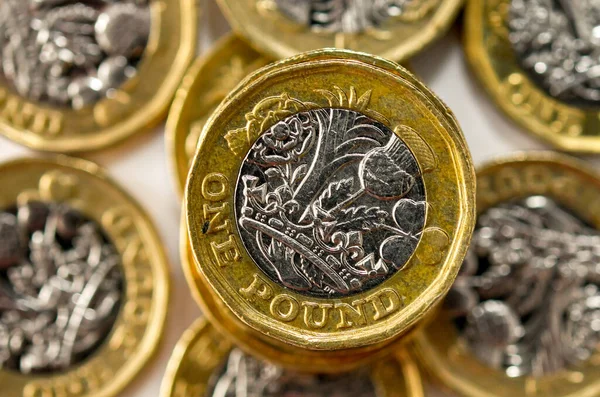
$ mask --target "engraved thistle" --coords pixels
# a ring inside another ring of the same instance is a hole
[[[512,0],[509,15],[510,42],[522,65],[537,83],[547,90],[551,96],[569,103],[588,106],[597,106],[600,101],[600,0]]]
[[[115,248],[106,238],[96,224],[65,204],[46,203],[39,201],[30,201],[11,211],[0,212],[0,368],[14,370],[23,373],[46,373],[67,370],[85,359],[96,350],[110,333],[117,316],[124,289],[120,258]]]
[[[90,105],[105,97],[110,97],[127,80],[136,74],[136,66],[146,45],[150,30],[150,11],[146,0],[1,0],[0,5],[0,74],[19,94],[32,100],[45,102],[55,105],[70,106],[77,109]]]
[[[285,370],[272,364],[260,361],[243,353],[238,348],[231,351],[223,369],[211,383],[208,396],[215,397],[252,397],[256,396],[267,397],[292,397],[296,396],[311,397],[344,397],[348,396],[363,397],[375,396],[376,392],[368,373],[364,370],[349,374],[339,375],[318,375],[302,374]]]
[[[249,253],[261,269],[274,280],[289,288],[313,296],[341,296],[366,290],[379,284],[404,267],[418,244],[425,222],[425,193],[420,168],[413,154],[399,137],[387,127],[358,111],[335,108],[318,108],[292,114],[277,122],[256,140],[249,150],[241,168],[236,189],[236,213],[241,237]],[[368,100],[363,96],[362,109]]]
[[[437,4],[439,0],[275,0],[278,9],[289,18],[316,31],[352,33],[359,33],[381,27],[382,24],[391,18],[395,18],[407,22],[420,19],[427,14]]]
[[[509,377],[527,375],[542,376],[570,367],[590,358],[595,353],[600,340],[600,232],[588,227],[549,198],[542,196],[532,196],[525,199],[493,207],[480,215],[470,251],[459,276],[446,301],[446,305],[455,318],[462,338],[476,357],[489,366],[504,370]]]

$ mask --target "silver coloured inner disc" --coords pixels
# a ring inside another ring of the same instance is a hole
[[[146,45],[150,30],[150,13],[148,0],[1,0],[0,5],[0,76],[21,95],[32,100],[79,109],[93,104],[106,96],[136,74],[136,66]]]
[[[509,16],[510,42],[521,64],[535,82],[552,96],[562,101],[579,106],[596,107],[600,105],[600,0],[512,0]]]
[[[404,11],[406,7],[420,0],[275,0],[278,8],[283,14],[296,22],[307,26],[316,31],[355,33],[359,33],[378,26],[391,17],[400,16]]]
[[[356,111],[342,109],[322,108],[292,115],[267,130],[250,149],[242,165],[237,183],[235,201],[238,229],[245,247],[258,266],[274,281],[286,287],[311,296],[342,296],[367,290],[381,283],[404,267],[417,245],[424,227],[426,207],[424,186],[417,161],[409,149],[388,127]]]
[[[107,239],[98,225],[64,204],[49,204],[32,201],[13,210],[0,212],[0,369],[14,370],[24,374],[35,373],[51,373],[65,371],[89,357],[103,342],[110,333],[116,320],[124,293],[124,280],[120,257],[111,242]]]
[[[445,306],[454,316],[463,339],[477,358],[489,366],[503,370],[510,378],[524,375],[543,376],[575,365],[591,357],[600,342],[600,233],[557,205],[553,200],[543,196],[532,196],[525,199],[500,205],[490,209],[479,216],[470,251],[459,276],[446,300]]]
[[[364,370],[342,375],[316,375],[304,374],[288,371],[276,366],[254,359],[235,348],[230,354],[222,370],[215,374],[211,380],[206,397],[345,397],[371,397],[376,396],[376,391],[367,371]]]

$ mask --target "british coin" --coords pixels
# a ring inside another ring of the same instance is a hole
[[[467,7],[465,36],[466,52],[475,73],[499,107],[524,128],[562,150],[581,152],[600,152],[600,137],[598,133],[600,122],[600,87],[599,62],[600,44],[596,27],[600,24],[600,2],[593,0],[566,1],[524,0],[476,0],[470,2]]]
[[[182,262],[183,271],[194,298],[204,314],[221,334],[228,338],[238,347],[249,354],[269,362],[275,362],[282,367],[296,371],[318,373],[339,373],[353,370],[361,366],[368,365],[393,355],[397,351],[404,351],[403,347],[422,326],[417,327],[401,340],[357,349],[346,349],[342,351],[317,351],[290,346],[268,337],[248,327],[231,313],[229,309],[220,301],[200,274],[189,245],[185,223],[182,222],[180,255]]]
[[[0,5],[0,132],[12,140],[38,150],[63,152],[88,151],[103,148],[156,125],[165,114],[178,84],[194,54],[196,34],[196,6],[194,0],[163,1],[159,0],[4,0]]]
[[[331,375],[317,375],[289,371],[247,355],[235,347],[204,319],[199,319],[184,333],[177,345],[169,362],[161,388],[160,397],[215,397],[254,396],[258,397],[277,396],[296,396],[317,397],[321,396],[392,397],[424,397],[419,371],[410,354],[404,350],[398,351],[398,360],[390,359],[373,366],[345,374]]]
[[[90,162],[58,156],[55,160],[18,159],[0,165],[0,182],[3,187],[0,197],[0,381],[3,397],[40,396],[116,396],[142,368],[156,349],[165,322],[168,294],[168,274],[165,254],[159,239],[146,213],[97,166]]]
[[[302,52],[324,48],[337,48],[369,52],[402,63],[423,49],[445,33],[452,24],[464,0],[262,0],[220,0],[219,4],[236,32],[247,39],[250,44],[263,53],[275,59],[290,57]]]
[[[231,33],[214,45],[208,53],[197,59],[186,74],[170,109],[166,129],[166,139],[171,157],[171,165],[174,172],[178,192],[182,194],[185,187],[186,178],[204,125],[214,110],[233,88],[245,77],[252,72],[270,62],[242,41]]]
[[[471,234],[474,220],[474,179],[470,156],[459,128],[449,110],[427,88],[399,65],[364,54],[335,50],[319,50],[266,67],[250,76],[219,106],[204,129],[186,189],[186,216],[192,251],[199,270],[216,295],[238,319],[260,333],[284,343],[311,350],[342,350],[376,345],[393,340],[412,330],[448,290],[457,272]]]
[[[477,199],[478,220],[471,247],[454,286],[446,299],[444,310],[417,339],[423,361],[431,373],[462,396],[473,397],[541,396],[550,397],[597,396],[600,392],[600,373],[598,344],[600,340],[600,281],[597,258],[600,245],[600,209],[597,198],[600,193],[600,177],[580,161],[556,153],[533,152],[516,154],[493,162],[479,169]]]

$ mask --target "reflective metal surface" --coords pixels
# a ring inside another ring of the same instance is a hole
[[[362,371],[341,375],[312,375],[297,373],[285,370],[280,367],[260,361],[243,353],[237,349],[233,349],[230,353],[225,366],[221,372],[211,383],[206,396],[213,397],[371,397],[376,395],[375,388],[370,378],[368,371]]]
[[[92,104],[111,94],[111,90],[119,87],[122,83],[136,74],[136,65],[142,54],[150,33],[150,11],[146,0],[3,0],[0,4],[0,75],[21,95],[32,100],[79,109]]]
[[[0,368],[18,371],[24,374],[64,371],[86,359],[109,335],[117,316],[124,291],[124,283],[120,257],[115,248],[107,239],[96,223],[88,220],[80,213],[64,204],[47,204],[37,201],[31,201],[12,211],[0,212]]]
[[[425,221],[425,192],[420,169],[415,157],[401,139],[387,127],[356,111],[330,108],[324,108],[295,114],[277,123],[262,135],[251,148],[240,171],[236,194],[236,208],[241,237],[248,251],[259,267],[275,281],[287,287],[311,296],[333,296],[365,291],[381,283],[404,267],[418,244]]]
[[[586,225],[545,196],[531,196],[525,199],[499,205],[484,212],[479,218],[471,249],[460,274],[446,301],[446,306],[452,310],[464,341],[478,359],[492,367],[504,370],[509,377],[525,375],[544,376],[577,364],[592,357],[600,340],[600,292],[598,286],[600,279],[600,233]]]
[[[578,105],[595,106],[600,105],[600,0],[511,0],[509,24],[510,32],[509,39],[523,66],[537,83],[546,89],[550,95],[560,100]]]

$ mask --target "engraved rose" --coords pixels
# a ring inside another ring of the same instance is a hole
[[[308,152],[314,133],[314,128],[310,128],[310,117],[306,114],[299,114],[276,124],[270,129],[264,133],[261,140],[257,142],[253,151],[253,160],[258,163],[264,165],[271,165],[284,164],[296,161]]]

